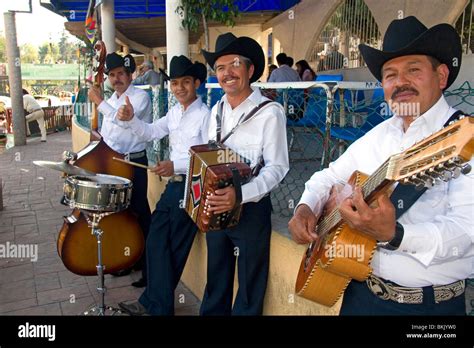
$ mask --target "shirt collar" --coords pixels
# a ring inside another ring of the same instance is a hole
[[[256,87],[251,86],[252,92],[242,103],[237,106],[234,110],[242,107],[249,106],[256,106],[260,104],[261,103],[262,95],[260,89]],[[227,95],[225,94],[222,98],[223,101],[226,106],[230,107],[230,106],[227,99]]]
[[[179,104],[180,110],[183,115],[189,113],[193,112],[195,110],[199,110],[201,107],[203,103],[202,104],[202,100],[198,95],[196,99],[196,100],[191,103],[185,111],[183,105]]]
[[[432,133],[438,131],[439,129],[449,117],[450,106],[448,104],[443,94],[436,103],[422,115],[414,120],[410,125],[407,131],[411,132],[422,128],[426,129],[428,133]],[[394,114],[390,121],[391,125],[400,130],[403,131],[403,117]]]
[[[121,98],[125,95],[132,96],[134,93],[133,87],[135,87],[131,84],[130,84],[126,91],[119,97],[118,96],[117,92],[115,91],[112,96],[116,98],[116,100],[122,99]]]

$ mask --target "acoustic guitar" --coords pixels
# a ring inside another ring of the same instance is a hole
[[[316,228],[316,232],[320,238],[315,243],[311,243],[303,256],[297,277],[295,291],[298,295],[326,306],[333,306],[339,299],[352,279],[363,281],[367,279],[372,271],[370,263],[376,248],[376,240],[363,233],[351,228],[343,221],[337,207],[329,211],[325,211],[320,218]],[[367,176],[357,171],[352,174],[349,183],[352,187],[361,186],[365,201],[372,206],[381,194],[391,193],[394,183],[407,184],[430,187],[441,180],[447,181],[469,171],[471,166],[464,163],[470,161],[474,150],[474,117],[465,117],[430,136],[401,153],[392,156],[371,175]]]

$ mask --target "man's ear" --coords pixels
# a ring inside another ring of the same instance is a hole
[[[252,64],[251,66],[250,64],[249,73],[249,80],[251,79],[253,75],[255,70],[255,66]]]
[[[439,78],[439,86],[441,90],[444,90],[446,88],[449,75],[449,69],[446,64],[440,64],[437,68],[436,70]]]
[[[201,81],[199,79],[195,78],[194,81],[195,88],[196,90],[200,87],[201,83]]]

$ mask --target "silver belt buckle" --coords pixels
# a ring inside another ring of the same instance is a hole
[[[124,156],[124,160],[129,161],[130,161],[130,153],[126,153]]]
[[[183,176],[179,175],[173,175],[170,179],[171,182],[175,183],[179,183],[184,181],[184,180]]]

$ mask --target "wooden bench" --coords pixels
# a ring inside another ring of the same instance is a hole
[[[44,118],[46,129],[48,134],[64,130],[70,130],[72,121],[73,111],[73,104],[60,106],[48,107],[42,108],[45,114]],[[12,112],[12,108],[6,108],[6,129],[7,133],[11,134],[13,133]],[[37,122],[30,122],[30,130],[31,134],[39,134],[40,132]],[[25,126],[27,126],[26,123],[26,118],[25,121]]]

